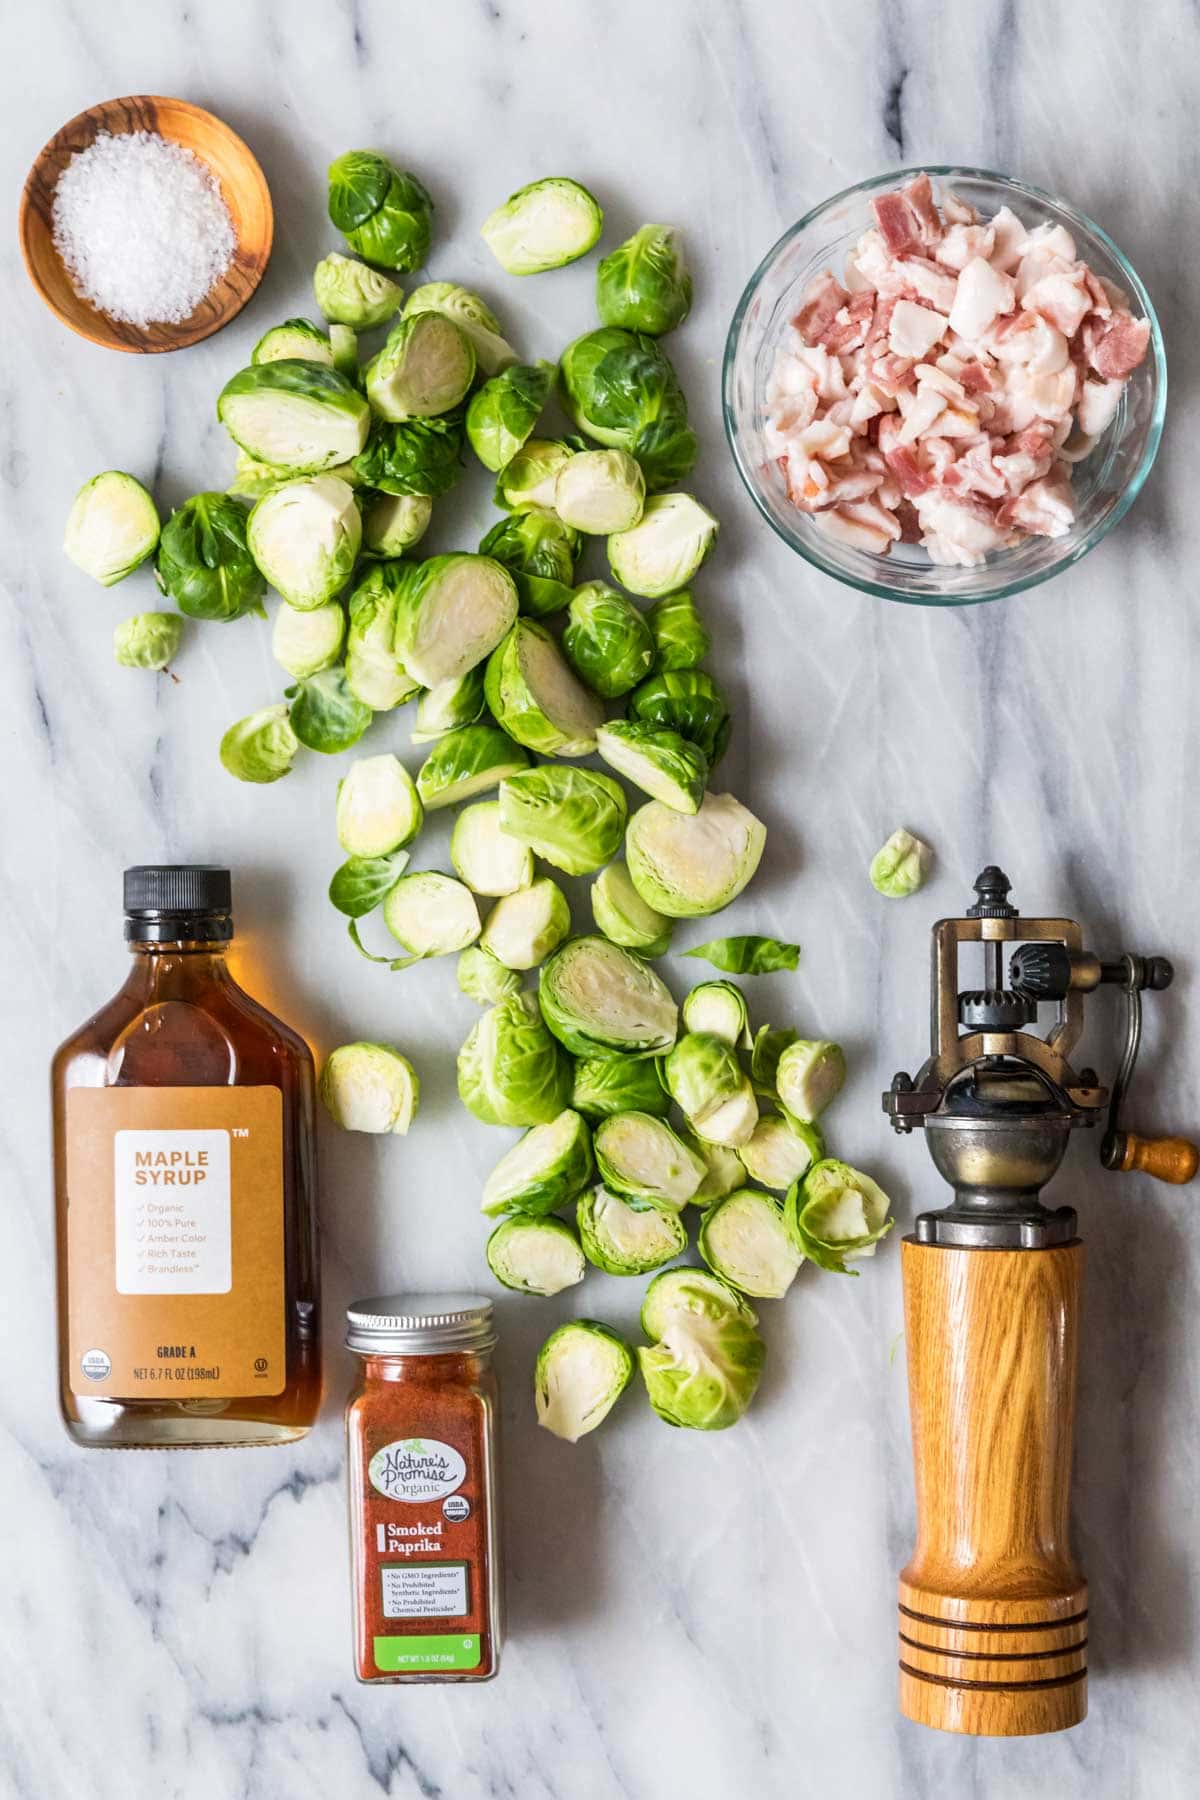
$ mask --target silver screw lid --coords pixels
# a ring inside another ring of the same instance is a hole
[[[347,1310],[347,1347],[362,1354],[383,1355],[467,1353],[490,1349],[495,1343],[492,1301],[470,1292],[393,1294],[354,1301]]]

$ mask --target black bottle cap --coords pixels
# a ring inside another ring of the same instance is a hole
[[[216,865],[139,865],[124,871],[125,936],[128,940],[137,942],[226,941],[232,936],[230,870]]]

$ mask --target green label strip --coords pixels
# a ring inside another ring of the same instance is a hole
[[[439,1670],[467,1670],[477,1668],[481,1660],[480,1634],[447,1634],[420,1636],[375,1636],[373,1642],[375,1663],[379,1672],[435,1672]]]

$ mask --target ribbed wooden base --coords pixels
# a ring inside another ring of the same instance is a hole
[[[961,1600],[946,1600],[900,1582],[899,1632],[900,1706],[904,1715],[919,1723],[939,1729],[976,1735],[1033,1735],[1065,1729],[1080,1722],[1087,1713],[1087,1587],[1054,1599],[978,1602],[965,1608]]]

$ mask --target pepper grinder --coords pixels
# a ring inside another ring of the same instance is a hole
[[[1069,1543],[1069,1505],[1083,1248],[1072,1207],[1046,1208],[1040,1192],[1060,1166],[1071,1130],[1106,1121],[1099,1159],[1112,1172],[1139,1170],[1173,1184],[1192,1180],[1200,1154],[1185,1138],[1144,1139],[1122,1128],[1120,1117],[1141,1042],[1142,992],[1167,988],[1174,972],[1165,958],[1124,954],[1109,962],[1084,949],[1080,925],[1066,918],[1021,918],[1009,901],[1009,879],[994,865],[981,873],[966,917],[943,919],[933,926],[931,1054],[915,1078],[898,1073],[883,1103],[897,1132],[923,1127],[934,1165],[954,1191],[949,1205],[920,1215],[901,1249],[918,1529],[915,1551],[899,1579],[900,1707],[905,1716],[933,1728],[977,1735],[1032,1735],[1068,1728],[1087,1713],[1087,1585]],[[1125,1047],[1110,1096],[1091,1069],[1074,1070],[1069,1060],[1083,1027],[1084,995],[1112,984],[1125,996]],[[982,943],[984,987],[970,992],[959,989],[960,945]],[[1056,1009],[1050,1029],[1038,1034],[1041,1007]]]

